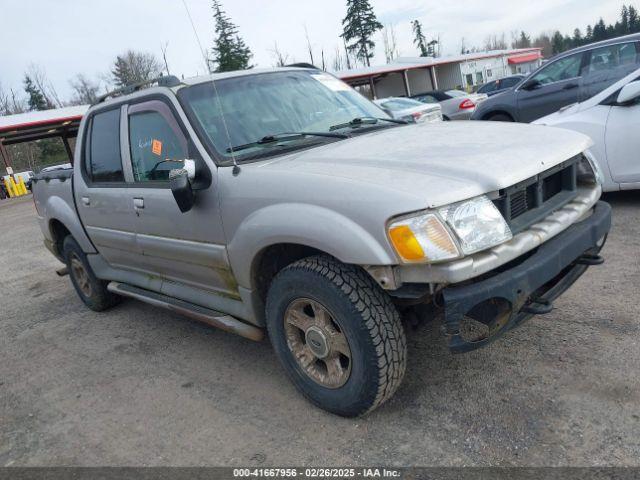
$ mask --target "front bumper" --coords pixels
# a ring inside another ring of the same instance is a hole
[[[611,225],[611,208],[606,202],[596,202],[593,214],[584,220],[573,225],[540,246],[525,260],[513,267],[505,266],[495,275],[463,285],[447,287],[442,292],[445,315],[445,330],[451,352],[462,353],[484,346],[537,313],[545,313],[550,310],[551,303],[563,293],[585,272],[589,265],[601,263],[598,253],[602,245],[597,244],[609,233]],[[473,329],[479,325],[482,327],[480,333],[467,331],[469,326]]]

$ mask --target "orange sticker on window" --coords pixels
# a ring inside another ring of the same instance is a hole
[[[156,155],[161,155],[162,153],[162,142],[158,140],[154,139],[152,141],[152,153]]]

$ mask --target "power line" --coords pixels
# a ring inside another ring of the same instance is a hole
[[[211,73],[208,59],[204,49],[203,48],[193,20],[186,2],[186,0],[182,0],[185,9],[193,30],[195,37],[203,58],[207,73]]]

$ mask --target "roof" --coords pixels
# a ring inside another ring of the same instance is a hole
[[[88,105],[77,106],[30,112],[5,116],[0,116],[0,140],[3,144],[7,145],[57,136],[66,133],[70,136],[74,136],[77,132],[81,119],[88,109]]]
[[[335,72],[336,76],[344,80],[360,78],[391,73],[401,72],[407,70],[426,68],[441,65],[456,63],[460,63],[488,58],[492,58],[504,56],[531,54],[537,54],[541,59],[541,48],[529,48],[527,49],[521,49],[499,50],[477,53],[466,54],[444,57],[403,57],[396,59],[391,63],[383,66],[373,66]]]

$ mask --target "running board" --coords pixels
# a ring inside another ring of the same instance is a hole
[[[245,338],[255,341],[261,341],[264,337],[264,331],[257,327],[247,324],[228,315],[203,307],[130,285],[117,282],[110,282],[106,288],[111,292],[123,296],[133,298],[152,305],[164,308],[198,321],[225,331],[237,334]]]

